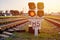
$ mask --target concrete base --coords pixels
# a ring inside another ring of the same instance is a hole
[[[34,31],[32,27],[29,27],[28,31],[29,30],[28,32],[34,34]],[[41,33],[39,31],[38,29],[38,33]]]

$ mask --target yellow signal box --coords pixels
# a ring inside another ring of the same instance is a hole
[[[44,11],[42,10],[38,10],[37,12],[37,16],[41,17],[44,16]]]
[[[30,2],[28,3],[29,9],[28,13],[29,15],[29,16],[33,17],[37,15],[37,16],[41,17],[44,16],[44,9],[43,11],[44,7],[44,3],[42,2],[38,2],[37,5],[37,10],[38,10],[36,14],[35,12],[37,11],[34,11],[36,7],[34,2]]]
[[[38,2],[37,5],[37,10],[35,9],[36,7],[34,2],[30,2],[28,3],[29,9],[28,13],[31,18],[29,18],[30,23],[31,27],[29,27],[29,32],[33,33],[32,32],[36,35],[34,36],[38,36],[38,32],[41,22],[42,16],[44,16],[44,9],[43,11],[44,7],[44,3],[42,2]],[[41,28],[40,27],[40,29],[41,29]],[[30,31],[30,29],[31,29],[31,30]],[[33,30],[32,31],[32,29],[33,29]]]
[[[38,2],[37,4],[37,8],[40,9],[44,9],[44,3],[42,2]]]
[[[44,9],[43,11],[44,7],[44,3],[42,2],[38,2],[37,4],[37,8],[38,12],[37,10],[37,16],[41,17],[44,16]]]
[[[35,9],[36,7],[34,2],[30,2],[28,3],[29,9]]]

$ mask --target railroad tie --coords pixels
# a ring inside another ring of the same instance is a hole
[[[3,34],[11,36],[13,36],[13,33],[8,32],[4,31]]]

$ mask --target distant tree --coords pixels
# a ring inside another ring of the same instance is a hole
[[[22,10],[20,13],[20,15],[23,15],[24,14]]]
[[[10,10],[10,12],[13,16],[14,14],[14,10]]]
[[[4,16],[3,11],[0,11],[0,16]]]
[[[10,13],[15,16],[15,15],[19,15],[20,14],[18,10],[10,10]]]
[[[7,9],[5,12],[6,13],[8,13]]]

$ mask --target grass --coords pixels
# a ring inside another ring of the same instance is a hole
[[[59,40],[59,38],[60,38],[58,34],[55,35],[43,33],[40,33],[39,36],[34,36],[34,35],[27,32],[22,32],[24,33],[14,33],[15,35],[15,37],[11,38],[12,37],[5,39],[8,40],[56,40],[54,39]]]
[[[56,27],[56,26],[50,23],[45,20],[43,20],[42,23],[41,29],[39,34],[36,38],[36,36],[33,36],[35,35],[27,32],[28,31],[28,25],[25,25],[23,29],[27,30],[26,31],[26,32],[18,33],[20,32],[16,32],[12,33],[16,36],[7,38],[4,40],[60,40],[60,34],[57,33],[59,32],[55,29]],[[60,17],[60,16],[58,17],[54,16],[50,16],[48,17],[58,18]],[[0,17],[0,18],[4,18],[4,17]],[[45,16],[47,17],[49,16]],[[7,17],[7,18],[8,18],[9,17]],[[5,17],[5,18],[6,18],[6,17]]]
[[[43,20],[42,25],[42,27],[38,36],[36,37],[37,36],[33,36],[35,35],[27,32],[24,32],[20,33],[14,32],[15,37],[11,38],[7,38],[6,40],[60,40],[60,34],[58,34],[58,31],[54,29],[56,26],[50,23],[45,20]],[[28,27],[28,25],[25,26]],[[26,29],[26,28],[25,27],[25,29]]]

